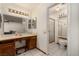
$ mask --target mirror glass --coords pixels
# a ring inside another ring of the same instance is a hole
[[[8,15],[3,15],[4,17],[4,34],[15,34],[16,32],[19,33],[23,33],[27,32],[26,29],[26,25],[27,27],[26,23],[27,25],[26,20],[28,20],[20,17],[19,17]]]

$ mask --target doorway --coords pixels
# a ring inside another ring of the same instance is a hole
[[[48,52],[50,55],[54,56],[58,55],[59,56],[66,56],[67,54],[67,4],[61,3],[57,4],[55,4],[48,8],[48,14],[49,12],[48,17],[48,19],[49,23],[48,21],[49,33],[49,39]]]

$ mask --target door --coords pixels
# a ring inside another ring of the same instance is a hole
[[[49,43],[56,41],[55,40],[55,23],[54,19],[49,19]]]

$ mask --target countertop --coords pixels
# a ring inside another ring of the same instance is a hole
[[[14,39],[19,38],[32,36],[36,36],[36,34],[32,33],[23,33],[21,34],[16,34],[18,35],[14,34],[8,35],[4,35],[0,36],[0,41],[2,41]]]

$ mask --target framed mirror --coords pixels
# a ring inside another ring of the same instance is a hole
[[[27,32],[25,29],[25,24],[24,26],[25,22],[24,24],[25,20],[26,19],[19,17],[8,15],[3,15],[4,17],[4,34],[15,34],[16,32],[19,33],[23,33]]]

